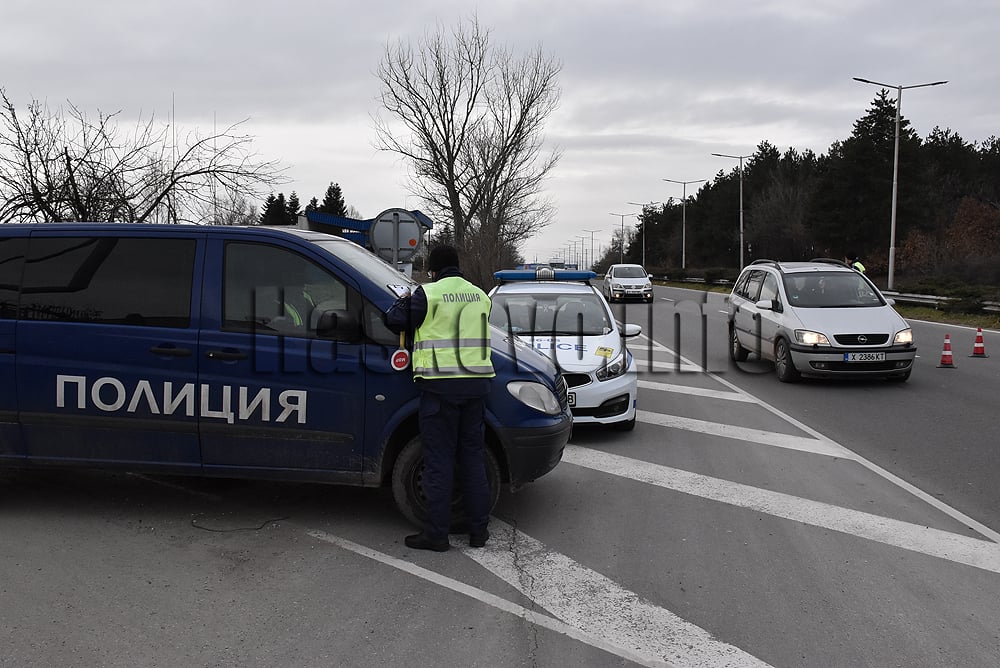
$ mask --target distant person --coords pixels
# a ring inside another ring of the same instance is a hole
[[[494,374],[488,320],[492,302],[483,291],[462,276],[457,250],[450,245],[437,245],[430,251],[427,262],[432,281],[397,299],[385,316],[386,325],[395,332],[413,332],[413,376],[420,390],[419,423],[423,449],[424,469],[422,485],[427,498],[427,516],[421,533],[406,536],[405,543],[409,548],[442,552],[448,550],[453,487],[457,477],[468,517],[470,547],[483,547],[489,538],[488,525],[491,495],[485,464],[485,402]]]
[[[866,269],[864,265],[856,254],[852,253],[848,253],[845,257],[844,262],[849,266],[860,273],[864,274]]]

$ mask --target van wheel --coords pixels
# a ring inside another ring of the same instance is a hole
[[[422,527],[427,516],[427,500],[422,484],[424,469],[421,437],[417,436],[408,442],[398,456],[392,471],[392,486],[393,496],[398,509],[412,524]],[[501,483],[500,469],[494,454],[486,447],[484,456],[487,479],[490,489],[490,513],[499,499]],[[456,479],[452,503],[451,531],[458,532],[467,529],[468,523],[460,488]]]
[[[777,377],[780,382],[790,383],[798,381],[801,377],[792,360],[790,349],[785,338],[779,338],[775,344],[775,359],[774,363]]]
[[[735,362],[742,362],[747,360],[749,351],[743,347],[739,341],[735,325],[734,323],[730,323],[729,327],[730,337],[730,342],[729,351],[731,360]]]

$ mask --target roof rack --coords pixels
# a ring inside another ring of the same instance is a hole
[[[841,260],[830,258],[812,258],[810,262],[830,264],[836,265],[848,268],[852,268],[848,264]]]
[[[754,265],[764,265],[764,264],[772,266],[777,269],[780,273],[784,273],[782,268],[779,262],[774,260],[768,259],[756,259],[749,264]]]

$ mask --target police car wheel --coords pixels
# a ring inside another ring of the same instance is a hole
[[[419,436],[409,441],[403,448],[396,460],[392,473],[392,489],[395,502],[399,510],[412,524],[422,527],[427,513],[427,499],[422,486],[422,479],[424,470],[421,440]],[[499,465],[493,453],[486,447],[485,456],[486,474],[490,489],[490,508],[491,512],[499,498],[501,481]],[[452,504],[451,532],[465,532],[468,527],[468,519],[465,512],[461,491],[456,482]]]

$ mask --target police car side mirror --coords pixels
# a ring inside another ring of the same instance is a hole
[[[623,332],[623,336],[627,338],[638,336],[642,330],[641,326],[637,324],[628,323],[624,325]]]
[[[362,333],[360,323],[353,313],[345,309],[331,309],[320,311],[317,316],[315,329],[318,337],[327,338],[347,343],[355,343],[360,341]]]

